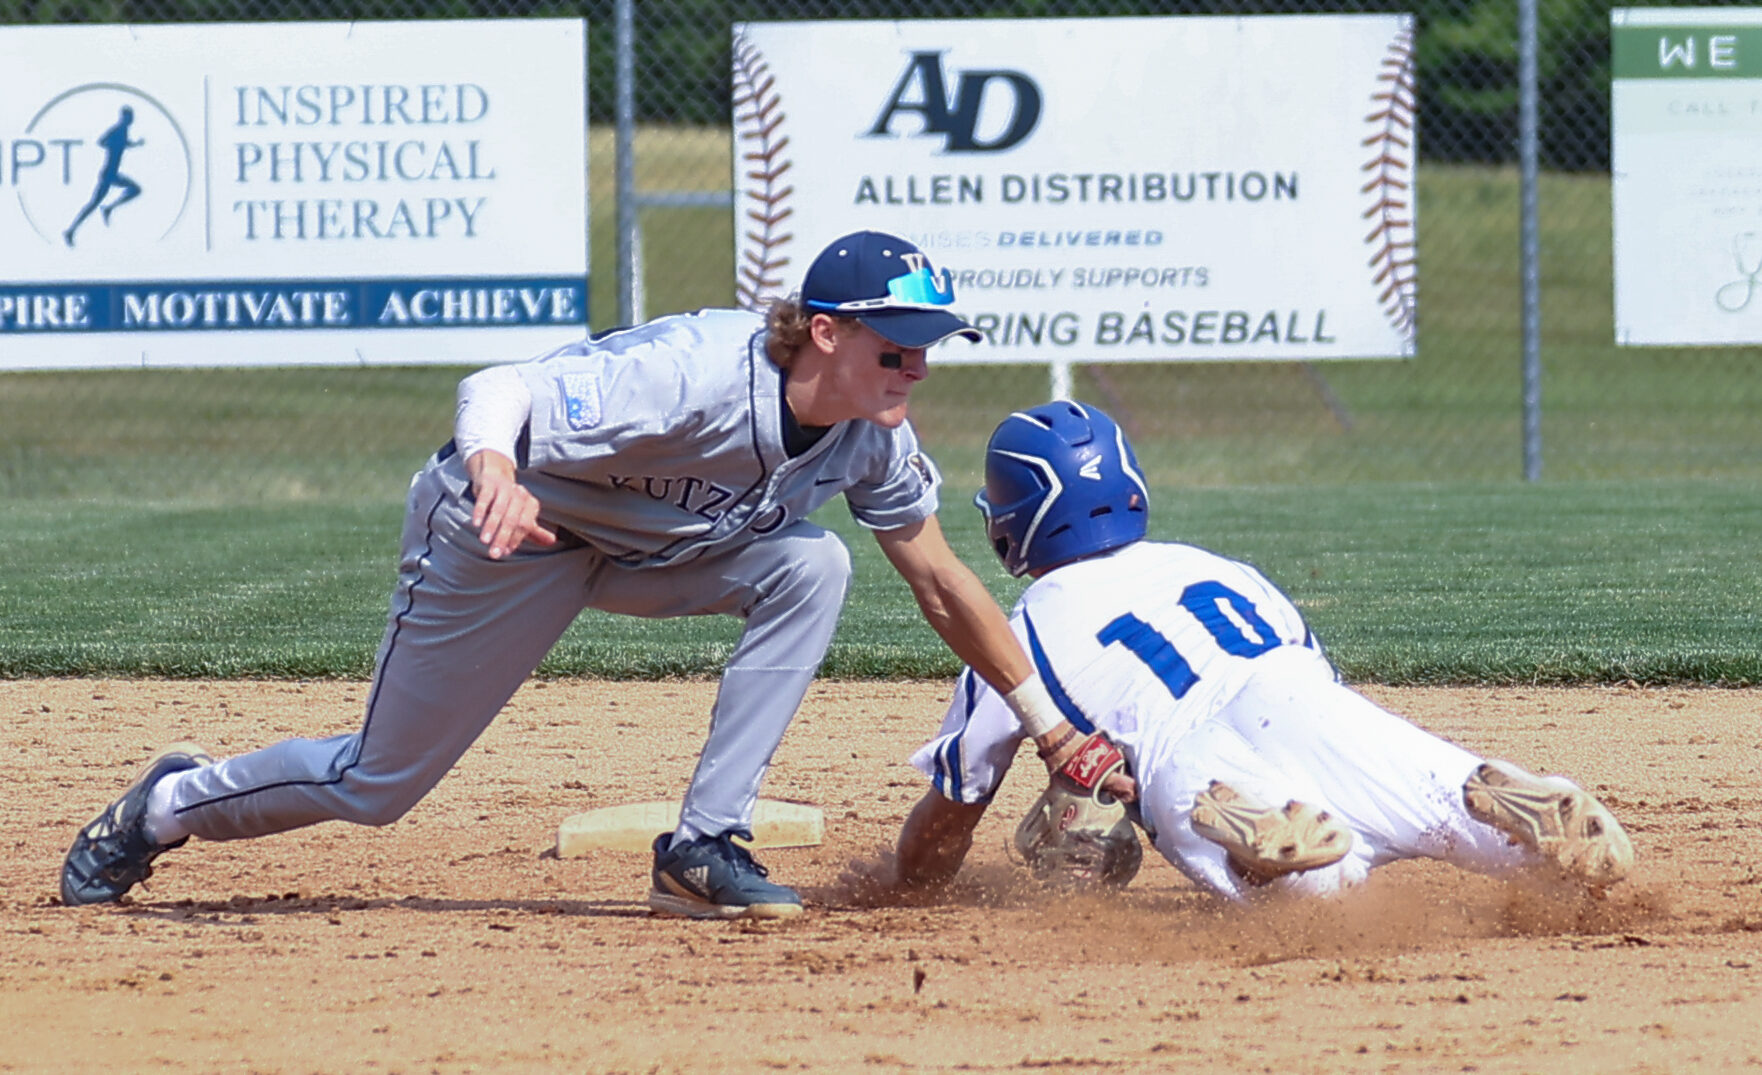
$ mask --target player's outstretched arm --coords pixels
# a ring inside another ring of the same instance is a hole
[[[936,517],[932,516],[920,522],[893,530],[876,531],[876,538],[889,561],[909,585],[926,620],[958,657],[1002,693],[1031,676],[1033,668],[1010,629],[1007,619],[979,578],[950,548]]]
[[[932,789],[925,794],[906,819],[899,836],[896,855],[899,883],[908,887],[937,887],[953,879],[971,847],[975,828],[986,811],[987,803],[967,804],[951,801]]]
[[[955,654],[1006,699],[1017,696],[1010,706],[1021,714],[1021,695],[1038,695],[1038,710],[1052,709],[1041,730],[1032,735],[1043,759],[1054,772],[1082,751],[1085,741],[1052,707],[1030,661],[1010,627],[1006,617],[980,579],[950,548],[935,516],[910,526],[874,532],[884,553],[911,588],[926,619]],[[1136,797],[1136,783],[1121,771],[1108,775],[1105,790],[1128,802]]]

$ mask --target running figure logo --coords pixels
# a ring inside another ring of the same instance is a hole
[[[135,116],[131,107],[125,105],[120,108],[119,120],[97,140],[105,151],[104,162],[92,196],[63,234],[68,247],[74,246],[75,232],[91,213],[102,205],[102,218],[107,225],[115,208],[141,195],[141,186],[120,172],[121,160],[125,150],[143,145],[141,140],[129,140],[129,128]],[[106,205],[102,204],[111,191],[121,189],[121,196]]]

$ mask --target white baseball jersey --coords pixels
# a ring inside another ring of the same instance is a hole
[[[1202,719],[1240,692],[1260,655],[1280,647],[1302,647],[1324,666],[1326,661],[1297,608],[1255,568],[1193,546],[1139,541],[1110,553],[1060,567],[1028,587],[1013,610],[1011,623],[1064,717],[1081,731],[1103,730],[1119,745],[1137,773],[1172,754],[1182,738]],[[1023,738],[1016,718],[997,694],[968,670],[962,677],[941,735],[913,758],[947,798],[970,803],[990,800]]]
[[[1105,554],[1063,565],[1032,583],[1013,610],[1012,623],[1064,717],[1082,731],[1103,730],[1121,749],[1139,786],[1139,817],[1158,850],[1190,879],[1230,899],[1245,899],[1249,887],[1228,865],[1226,852],[1190,829],[1194,797],[1216,779],[1271,805],[1297,799],[1342,818],[1354,830],[1354,850],[1336,865],[1281,878],[1274,887],[1321,895],[1363,879],[1371,868],[1402,857],[1436,857],[1491,873],[1521,866],[1526,853],[1465,812],[1461,784],[1482,759],[1405,721],[1341,684],[1295,605],[1255,568],[1192,546],[1141,541]],[[942,796],[964,803],[986,803],[995,795],[1024,737],[1017,719],[994,690],[969,671],[963,673],[938,736],[911,758]]]

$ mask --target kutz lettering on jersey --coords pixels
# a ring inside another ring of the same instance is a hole
[[[720,509],[736,495],[736,491],[697,476],[646,476],[608,475],[608,481],[614,488],[641,493],[655,500],[668,501],[680,508],[711,522],[719,520],[722,514]]]

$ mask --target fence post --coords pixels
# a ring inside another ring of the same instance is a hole
[[[635,244],[640,222],[635,194],[634,163],[635,104],[634,99],[634,0],[617,0],[615,10],[615,148],[616,251],[619,304],[617,325],[635,325],[637,256]]]
[[[1537,0],[1519,0],[1519,54],[1520,247],[1522,304],[1523,438],[1524,478],[1531,483],[1541,479],[1541,360],[1540,355],[1539,256]]]

